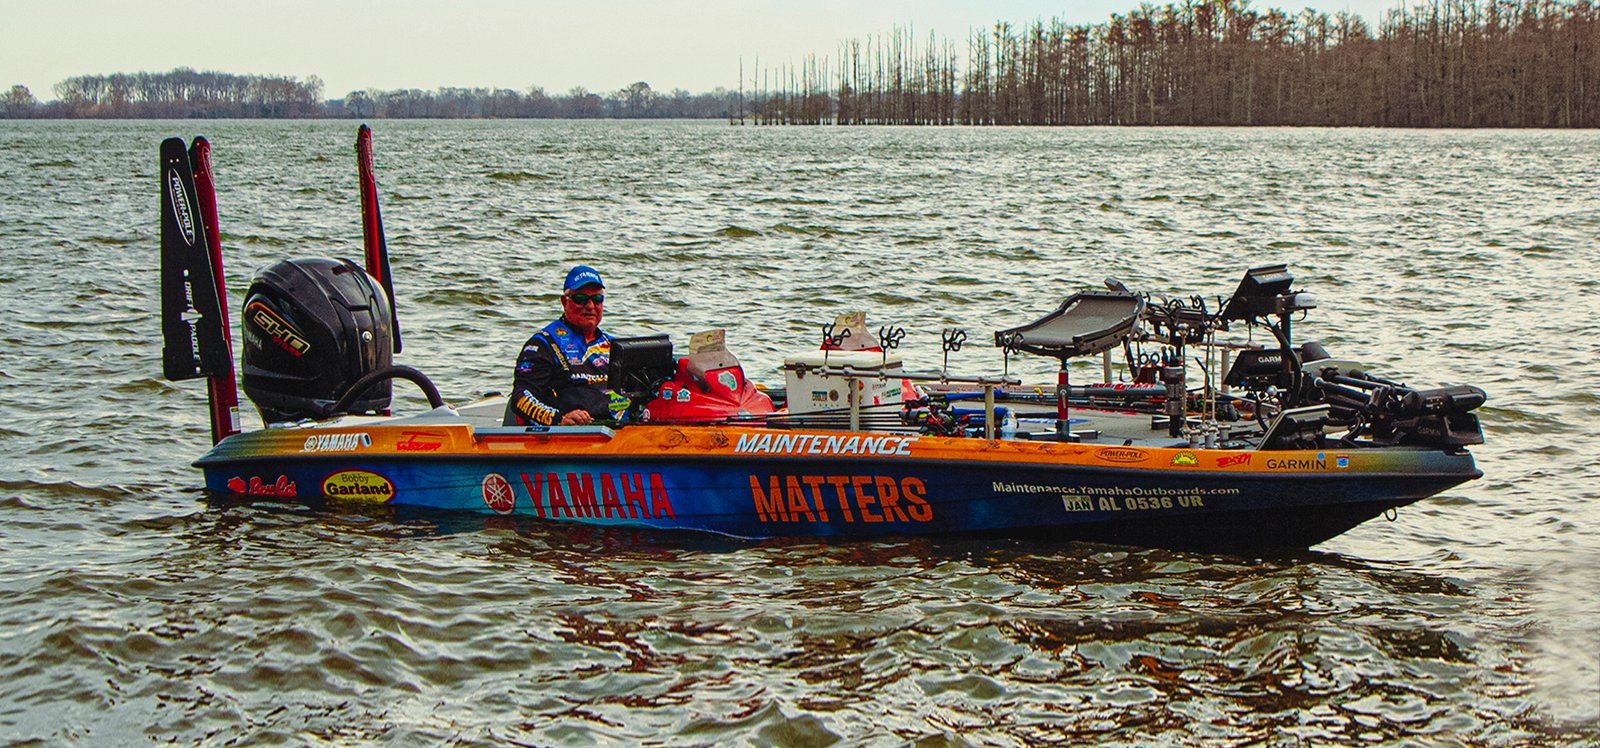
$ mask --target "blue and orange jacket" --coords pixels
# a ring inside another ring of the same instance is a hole
[[[598,329],[593,340],[585,341],[582,335],[568,326],[564,318],[556,320],[531,336],[523,347],[516,364],[513,386],[504,421],[507,426],[556,425],[567,412],[586,409],[595,419],[613,418],[612,397],[605,387],[609,362],[611,337]]]

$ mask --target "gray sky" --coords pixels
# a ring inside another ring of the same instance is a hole
[[[506,87],[522,90],[536,84],[555,94],[579,85],[604,93],[642,79],[661,91],[682,88],[699,93],[719,86],[736,87],[741,56],[748,72],[757,56],[764,66],[801,59],[808,54],[835,56],[839,41],[884,33],[897,24],[959,42],[971,27],[1058,17],[1075,24],[1096,22],[1138,5],[1132,0],[575,0],[0,0],[0,20],[6,31],[0,50],[0,86],[27,85],[40,100],[54,99],[53,86],[67,77],[84,74],[169,70],[181,66],[232,73],[322,77],[330,99],[360,88]],[[1325,12],[1354,11],[1371,22],[1403,0],[1329,0],[1313,6]],[[1306,2],[1254,2],[1253,7],[1299,12]]]

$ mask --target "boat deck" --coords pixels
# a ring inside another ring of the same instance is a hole
[[[1070,411],[1072,435],[1070,441],[1093,444],[1166,448],[1191,448],[1188,438],[1169,436],[1164,415],[1083,408]],[[464,421],[476,431],[501,430],[506,398],[495,396],[455,408],[442,408],[406,417],[384,420],[393,425],[457,424]],[[1016,433],[1005,438],[1035,441],[1053,441],[1057,439],[1054,409],[1039,406],[1012,407],[1017,417]],[[1244,436],[1258,431],[1253,423],[1223,424],[1232,427],[1232,435],[1226,432],[1218,436],[1219,446],[1251,448]],[[903,426],[891,430],[898,433],[913,432],[910,427]]]

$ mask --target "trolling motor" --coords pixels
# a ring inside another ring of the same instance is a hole
[[[1258,393],[1274,392],[1282,414],[1297,412],[1295,433],[1320,437],[1323,427],[1348,428],[1341,441],[1351,443],[1361,436],[1380,446],[1407,445],[1451,448],[1483,443],[1482,429],[1473,411],[1487,401],[1484,390],[1466,384],[1422,390],[1372,375],[1352,363],[1333,359],[1319,342],[1308,342],[1295,348],[1291,339],[1292,314],[1316,307],[1312,294],[1290,290],[1294,279],[1283,264],[1250,269],[1222,311],[1222,320],[1240,320],[1266,327],[1280,344],[1277,349],[1242,351],[1224,378],[1224,384]],[[1274,434],[1285,428],[1265,428],[1263,448],[1274,447]]]
[[[1306,367],[1315,371],[1310,383],[1330,408],[1329,423],[1350,427],[1344,440],[1364,436],[1379,445],[1404,445],[1459,447],[1484,443],[1481,426],[1474,411],[1486,402],[1486,393],[1480,388],[1468,385],[1457,385],[1418,390],[1355,368],[1345,373],[1336,366],[1318,366],[1319,362],[1312,362]]]

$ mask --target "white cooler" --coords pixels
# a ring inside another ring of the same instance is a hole
[[[814,350],[785,357],[785,381],[789,411],[792,415],[826,410],[847,409],[850,405],[850,384],[854,384],[862,407],[901,403],[903,365],[899,356],[891,352],[886,358],[881,351],[828,351]],[[788,367],[799,364],[813,367],[828,366],[832,368],[847,366],[870,377],[847,379],[839,375],[822,376],[818,373],[797,371]]]

